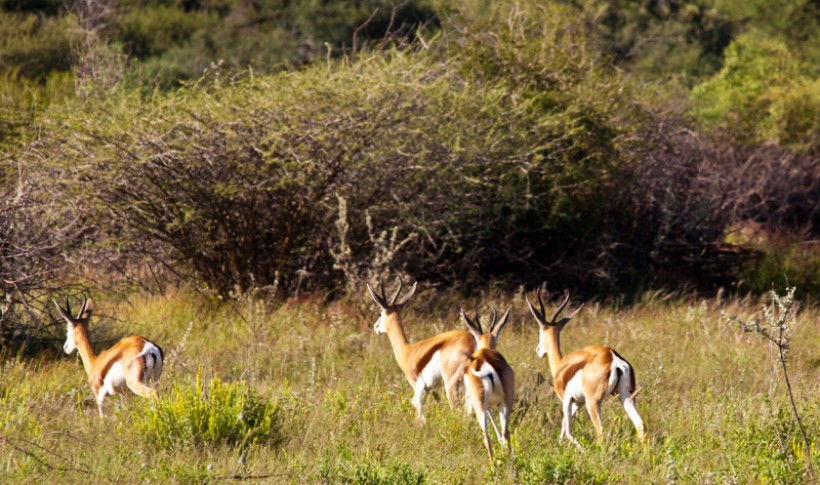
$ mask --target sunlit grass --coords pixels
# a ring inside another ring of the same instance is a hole
[[[498,345],[516,372],[517,402],[512,416],[513,452],[509,456],[498,447],[495,463],[489,466],[475,419],[449,407],[441,389],[427,396],[425,425],[418,425],[410,402],[412,392],[394,360],[387,338],[369,330],[377,314],[357,299],[327,304],[316,298],[276,306],[250,299],[223,305],[188,291],[175,291],[163,297],[133,296],[126,301],[97,302],[113,318],[105,332],[120,336],[137,332],[159,343],[166,352],[166,366],[159,389],[162,403],[179,416],[186,414],[173,398],[192,386],[198,371],[204,384],[218,377],[227,386],[244,386],[264,401],[275,405],[279,432],[275,440],[201,442],[183,439],[168,447],[149,437],[138,424],[152,404],[130,394],[106,399],[107,418],[100,419],[81,365],[73,355],[52,361],[5,358],[0,368],[0,474],[10,482],[201,483],[228,477],[255,477],[265,483],[511,483],[796,483],[804,480],[806,456],[797,437],[770,347],[721,323],[720,310],[748,317],[759,308],[758,301],[708,301],[650,296],[636,306],[616,310],[605,304],[589,303],[561,335],[564,351],[595,343],[610,344],[634,365],[641,390],[637,406],[647,425],[648,439],[641,445],[615,397],[605,401],[602,411],[605,440],[595,443],[592,425],[582,409],[573,429],[586,450],[583,454],[558,440],[561,408],[551,389],[547,363],[535,356],[537,329],[518,296],[487,298],[497,309],[513,304],[513,317]],[[791,353],[794,390],[813,445],[815,469],[820,468],[816,437],[820,428],[820,383],[817,378],[820,311],[810,305],[801,311]],[[422,292],[412,300],[404,320],[410,341],[458,326],[456,300],[446,297],[431,305]]]

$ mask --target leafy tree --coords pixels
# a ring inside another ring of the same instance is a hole
[[[738,25],[717,8],[712,0],[682,0],[666,1],[644,0],[589,0],[571,2],[582,13],[587,27],[601,52],[618,64],[641,74],[656,77],[678,76],[686,79],[697,78],[712,74],[720,68],[723,53],[738,29]]]
[[[740,141],[762,143],[771,141],[808,150],[817,150],[820,134],[816,121],[820,115],[820,83],[806,74],[807,68],[784,43],[755,33],[740,36],[728,49],[724,67],[715,77],[697,86],[692,93],[694,105],[693,112],[709,129],[719,128],[737,137]]]

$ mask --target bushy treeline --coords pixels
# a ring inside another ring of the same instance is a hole
[[[146,260],[223,294],[265,287],[282,295],[301,289],[361,288],[360,281],[398,272],[467,289],[495,280],[511,287],[551,279],[567,285],[618,291],[667,282],[729,283],[737,279],[751,253],[723,243],[727,227],[745,220],[781,222],[790,227],[817,227],[817,159],[788,150],[724,149],[691,132],[677,114],[645,99],[645,85],[628,80],[601,60],[571,8],[525,1],[485,8],[450,8],[445,32],[410,49],[389,49],[362,54],[355,58],[272,75],[219,76],[168,94],[149,95],[118,85],[98,96],[54,107],[39,121],[37,139],[15,156],[7,178],[24,184],[26,194],[48,209],[54,225],[77,224],[84,257],[126,269]],[[761,186],[749,165],[762,158],[769,186]]]
[[[156,87],[172,90],[217,68],[228,75],[251,69],[260,74],[301,66],[321,58],[350,55],[369,42],[390,41],[403,46],[438,32],[442,22],[449,25],[465,5],[479,16],[490,16],[492,1],[373,0],[350,2],[322,2],[310,0],[95,0],[39,0],[34,2],[8,1],[0,7],[0,143],[19,135],[19,127],[30,124],[35,112],[52,101],[74,95],[69,84],[98,84],[102,76],[150,90]],[[693,105],[690,112],[705,130],[717,131],[740,143],[773,143],[811,152],[818,144],[817,122],[820,91],[817,81],[820,63],[820,8],[814,0],[675,0],[671,1],[611,0],[557,2],[553,0],[535,3],[564,5],[576,28],[586,33],[589,49],[606,61],[646,79],[691,92]],[[90,71],[103,51],[111,64],[106,77]]]
[[[198,79],[211,64],[220,63],[227,69],[242,70],[250,67],[260,72],[301,65],[319,56],[337,55],[345,49],[352,50],[355,36],[357,44],[391,35],[413,33],[436,19],[429,1],[417,0],[399,4],[386,0],[370,0],[351,2],[331,2],[307,0],[80,0],[69,2],[62,0],[44,0],[33,2],[4,1],[0,13],[0,66],[3,70],[12,69],[25,78],[44,80],[55,72],[67,72],[82,62],[83,38],[91,34],[104,42],[116,46],[129,60],[129,77],[167,87],[177,86],[180,81]]]

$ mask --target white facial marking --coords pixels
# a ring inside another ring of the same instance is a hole
[[[547,353],[546,348],[545,342],[546,344],[546,336],[544,331],[539,331],[539,342],[537,347],[536,352],[539,358],[543,358]]]
[[[74,340],[73,331],[73,327],[69,324],[67,327],[67,335],[66,340],[63,347],[66,354],[71,354],[76,348],[76,344]]]
[[[384,322],[384,313],[382,313],[380,317],[374,325],[374,329],[375,333],[380,334],[386,333],[386,328]]]

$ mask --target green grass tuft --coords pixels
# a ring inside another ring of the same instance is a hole
[[[170,448],[185,446],[229,444],[243,449],[251,445],[262,443],[276,443],[282,440],[281,417],[278,407],[273,403],[261,397],[244,383],[227,383],[216,377],[212,377],[207,384],[203,382],[200,368],[193,384],[176,383],[171,391],[158,402],[140,401],[132,418],[135,429],[161,448]]]

